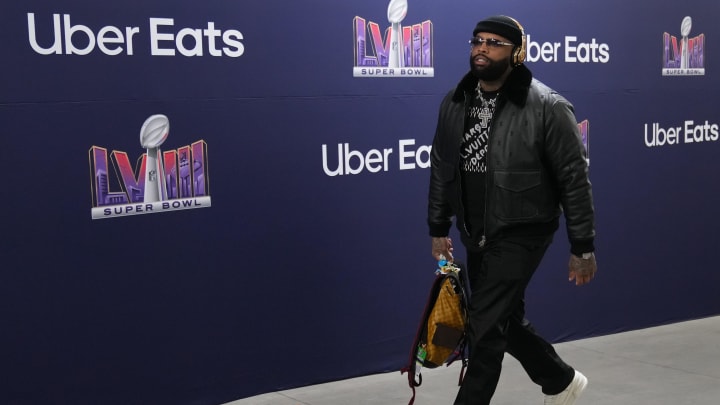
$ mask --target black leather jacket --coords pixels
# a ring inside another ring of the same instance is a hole
[[[512,71],[499,93],[497,108],[491,125],[488,145],[486,183],[485,237],[488,243],[505,236],[552,234],[558,227],[560,213],[564,212],[572,253],[579,254],[594,251],[594,211],[585,149],[582,143],[572,105],[559,94],[535,79],[523,64]],[[480,242],[471,238],[464,225],[460,171],[460,150],[464,129],[465,114],[470,97],[476,93],[477,80],[469,72],[454,90],[443,99],[431,153],[431,176],[429,192],[428,221],[431,236],[440,237],[447,236],[454,216],[463,241],[468,248],[476,248]]]

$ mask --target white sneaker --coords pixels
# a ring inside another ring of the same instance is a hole
[[[544,405],[573,405],[583,392],[587,385],[587,379],[583,374],[576,370],[573,379],[566,389],[557,395],[545,395]]]

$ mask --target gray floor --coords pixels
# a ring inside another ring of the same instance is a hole
[[[589,378],[588,388],[576,404],[613,405],[622,404],[645,405],[720,405],[720,317],[712,317],[641,330],[569,342],[556,345],[557,352],[569,363],[575,366]],[[271,393],[231,402],[224,405],[306,405],[407,404],[411,394],[405,375],[394,372]],[[492,405],[509,405],[542,404],[543,397],[540,391],[527,377],[517,361],[506,355],[503,372]],[[423,371],[423,384],[418,390],[415,405],[432,405],[451,404],[456,392],[459,366],[454,365],[448,368]]]

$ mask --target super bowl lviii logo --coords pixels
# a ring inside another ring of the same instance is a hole
[[[211,203],[208,174],[207,146],[203,139],[173,150],[161,151],[160,146],[167,140],[169,133],[169,120],[165,115],[157,114],[149,117],[141,127],[140,136],[140,145],[147,150],[139,157],[134,171],[127,152],[114,150],[109,154],[121,191],[111,191],[111,179],[109,173],[108,149],[92,145],[89,151],[92,201],[91,218],[96,219],[209,207]]]
[[[433,58],[433,48],[432,44],[433,30],[432,22],[428,20],[420,23],[405,26],[401,25],[406,16],[408,9],[408,0],[390,0],[387,12],[388,26],[383,37],[379,23],[369,21],[357,15],[354,19],[354,64],[353,77],[434,77]]]
[[[692,21],[691,17],[687,16],[681,21],[681,35],[680,39],[666,32],[663,35],[664,50],[663,55],[663,67],[662,72],[663,76],[686,76],[705,75],[704,61],[705,34],[700,34],[694,37],[689,37],[692,26]]]

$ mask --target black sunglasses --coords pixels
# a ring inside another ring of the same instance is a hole
[[[498,48],[502,46],[514,46],[514,44],[502,41],[493,38],[485,39],[476,37],[468,40],[472,47],[478,47],[485,43],[489,47],[494,48]]]

